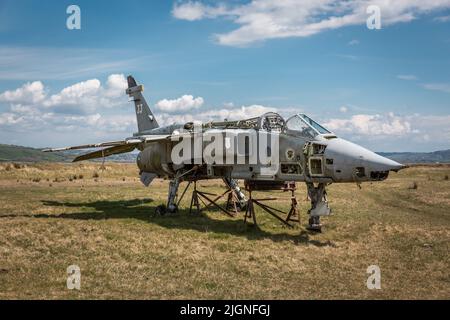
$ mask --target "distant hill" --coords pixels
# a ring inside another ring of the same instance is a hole
[[[389,152],[391,153],[383,152],[378,152],[378,154],[391,159],[398,162],[406,164],[419,163],[450,163],[450,149],[444,150],[426,153],[412,152]]]
[[[76,150],[70,151],[49,153],[41,151],[41,149],[12,145],[8,145],[0,144],[0,162],[41,162],[45,161],[52,162],[69,162],[79,154],[87,153],[89,151],[83,150]],[[132,152],[132,153],[121,154],[108,157],[108,161],[125,162],[135,162],[137,154]],[[95,161],[102,161],[102,159],[94,160]]]
[[[61,153],[47,153],[43,152],[39,149],[32,148],[28,147],[9,145],[0,144],[0,161],[7,161],[30,162],[37,162],[44,161],[55,162],[68,161],[70,160],[68,156]]]
[[[47,161],[52,162],[69,162],[77,155],[88,152],[84,150],[79,150],[51,153],[46,153],[34,148],[20,146],[0,144],[0,161],[35,162]],[[449,150],[445,150],[426,153],[414,152],[377,152],[381,155],[401,163],[407,164],[418,163],[450,163],[450,148]],[[112,156],[107,158],[108,161],[125,162],[135,162],[137,154],[136,152],[131,152]],[[95,161],[103,161],[99,159]]]

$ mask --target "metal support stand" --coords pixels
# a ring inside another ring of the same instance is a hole
[[[245,213],[244,219],[244,223],[247,223],[247,218],[252,218],[255,226],[257,225],[255,211],[255,204],[284,224],[290,227],[294,226],[289,222],[291,221],[300,222],[298,213],[297,200],[295,196],[295,184],[290,184],[288,182],[282,190],[287,191],[291,191],[291,207],[288,213],[263,203],[263,201],[270,201],[277,200],[277,198],[263,198],[257,199],[253,198],[252,193],[253,190],[251,184],[245,186],[249,194],[249,197],[247,201],[247,209]],[[286,220],[276,213],[287,215]]]
[[[292,185],[288,185],[288,187],[283,191],[290,191],[291,193],[291,207],[286,219],[287,222],[291,221],[300,223],[300,217],[298,207],[298,203],[297,199],[295,195],[295,190],[296,188],[295,183]]]
[[[229,210],[226,206],[225,208],[216,203],[227,195],[233,194],[233,191],[231,189],[227,189],[226,191],[219,195],[201,191],[197,189],[197,181],[191,181],[186,187],[183,193],[183,196],[189,186],[190,186],[191,182],[194,184],[190,205],[189,213],[192,213],[192,208],[195,207],[198,214],[203,210],[213,206],[217,208],[228,216],[233,217],[237,214],[238,211],[236,207],[234,212]],[[201,204],[203,204],[203,208],[201,208]]]
[[[227,206],[226,205],[227,210],[230,210],[230,208],[233,208],[235,213],[241,210],[244,210],[246,206],[247,200],[244,193],[242,192],[240,188],[237,180],[229,178],[223,178],[223,180],[226,185],[231,191],[228,195]]]

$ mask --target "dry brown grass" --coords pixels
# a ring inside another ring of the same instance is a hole
[[[323,220],[325,225],[323,234],[310,234],[305,230],[307,205],[305,188],[301,184],[297,193],[301,212],[302,224],[290,230],[266,214],[258,212],[259,228],[245,227],[241,217],[229,218],[212,209],[201,216],[190,216],[186,210],[189,199],[183,200],[180,213],[175,216],[158,217],[153,214],[154,208],[166,200],[167,181],[155,180],[149,189],[140,185],[135,164],[106,164],[106,170],[100,170],[99,164],[84,163],[80,164],[40,164],[17,168],[0,164],[0,299],[29,298],[67,299],[90,298],[148,298],[208,298],[231,299],[239,298],[310,299],[324,298],[399,299],[450,299],[449,247],[450,239],[450,184],[442,178],[450,173],[450,167],[413,167],[393,175],[385,182],[364,185],[361,191],[354,184],[332,185],[328,193],[334,215]],[[72,264],[80,265],[82,276],[80,292],[66,289],[66,268]],[[373,291],[366,288],[367,266],[379,264],[382,274],[382,289]],[[209,191],[218,192],[223,189],[219,180],[199,183]],[[275,192],[281,198],[275,205],[285,208],[289,195]],[[420,186],[417,190],[407,188],[414,181]]]

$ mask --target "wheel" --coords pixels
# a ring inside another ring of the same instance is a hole
[[[168,208],[167,209],[166,211],[169,213],[176,213],[178,210],[178,208],[176,204],[174,204]]]
[[[166,209],[165,205],[160,205],[156,207],[155,212],[157,215],[164,216],[166,213]]]
[[[309,221],[309,224],[306,229],[313,232],[317,232],[320,233],[321,231],[321,227],[320,220],[316,219],[319,217],[310,217],[308,223]]]

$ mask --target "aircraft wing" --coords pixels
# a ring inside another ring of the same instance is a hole
[[[78,156],[72,161],[74,162],[98,158],[103,158],[111,155],[125,153],[133,151],[138,145],[147,142],[151,142],[164,141],[169,139],[170,135],[151,135],[143,137],[117,141],[113,141],[100,143],[59,148],[45,149],[41,151],[48,152],[55,152],[71,150],[75,150],[93,148],[103,148],[103,149],[92,152]]]
[[[111,147],[96,151],[81,155],[76,157],[72,162],[76,162],[80,161],[106,157],[111,155],[125,153],[130,152],[134,150],[136,146],[132,144],[128,145],[120,145]]]
[[[168,139],[171,135],[150,135],[142,138],[114,141],[100,143],[75,146],[56,148],[43,149],[42,152],[57,152],[71,150],[85,149],[92,148],[111,147],[127,145],[137,145],[144,142],[151,142],[162,141]]]

